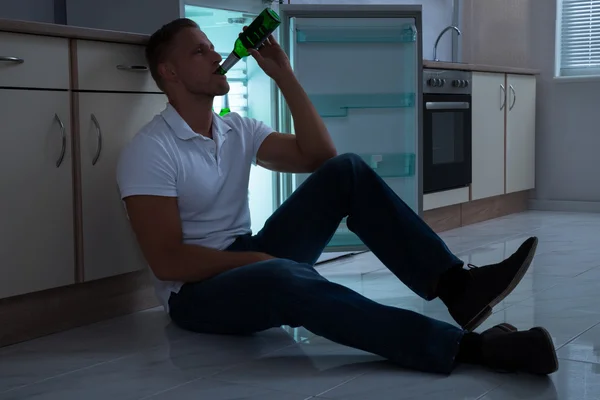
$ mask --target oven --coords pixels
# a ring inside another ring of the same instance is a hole
[[[466,71],[425,69],[423,73],[423,189],[424,194],[431,193],[470,186],[472,180],[471,143],[471,111],[471,73]]]

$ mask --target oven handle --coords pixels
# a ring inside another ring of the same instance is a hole
[[[470,102],[426,102],[425,106],[427,110],[441,110],[470,109]]]

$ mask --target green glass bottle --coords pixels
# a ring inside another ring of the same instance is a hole
[[[228,93],[223,96],[223,103],[221,111],[219,112],[219,116],[224,116],[231,112],[229,105]]]
[[[225,75],[233,66],[243,58],[249,55],[248,49],[258,49],[262,44],[281,24],[281,20],[278,14],[270,8],[265,8],[247,28],[245,31],[241,32],[235,42],[233,50],[227,58],[217,70],[217,74]]]

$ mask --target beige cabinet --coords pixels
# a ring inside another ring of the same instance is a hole
[[[74,248],[72,163],[69,91],[18,90],[0,89],[0,122],[2,126],[0,137],[0,186],[2,190],[0,201],[0,298],[8,297],[68,285],[75,282]]]
[[[474,72],[472,76],[472,176],[471,201],[504,194],[505,164],[505,124],[506,90],[505,73],[488,73]]]
[[[69,60],[69,40],[65,38],[51,37],[38,35],[4,32],[0,32],[0,87],[18,87],[44,89],[69,89],[70,85]]]
[[[535,130],[536,100],[536,76],[519,75],[507,74],[507,97],[506,136],[506,193],[510,193],[535,188]]]
[[[111,43],[96,41],[79,40],[76,42],[78,71],[77,76],[77,90],[104,91],[149,92],[160,93],[161,91],[156,85],[149,70],[145,57],[144,46],[116,43]]]
[[[88,281],[135,271],[146,267],[146,263],[140,250],[128,221],[116,181],[116,169],[120,152],[136,133],[158,113],[163,110],[166,104],[166,97],[160,94],[122,93],[79,93],[79,103],[82,200],[83,250],[84,280]]]

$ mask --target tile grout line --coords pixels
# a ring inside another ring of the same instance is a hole
[[[229,370],[249,364],[255,361],[256,359],[268,356],[274,353],[278,352],[305,342],[309,340],[309,338],[305,338],[300,341],[268,352],[254,359],[233,364],[213,373],[203,376],[201,376],[191,380],[172,387],[164,389],[160,391],[137,399],[138,400],[145,400],[176,389],[183,386],[202,380],[211,380],[215,382],[225,383],[237,385],[241,385],[241,384],[218,379],[211,379],[214,377]],[[271,390],[281,392],[281,391],[248,384],[244,384],[242,385],[263,389]],[[290,392],[282,392],[286,394]]]
[[[557,351],[570,344],[589,331],[595,328],[596,327],[600,326],[600,322],[599,322],[595,324],[586,329],[582,332],[579,334],[578,334],[572,338],[556,349]]]
[[[120,361],[127,358],[134,357],[147,351],[151,351],[166,345],[163,343],[152,346],[118,357],[96,363],[48,377],[16,387],[11,388],[0,393],[3,394],[22,389],[45,382],[50,380],[59,378],[107,364]],[[193,334],[186,334],[184,337],[171,341],[170,344],[179,342],[187,339],[193,336]],[[271,354],[273,352],[279,351],[295,345],[296,344],[291,344],[264,354],[260,357]],[[216,373],[207,375],[206,377],[214,375],[223,372],[229,368],[226,368]],[[246,361],[233,366],[243,365]],[[303,339],[300,343],[308,339]]]
[[[577,363],[590,364],[588,365],[600,366],[600,363],[598,363],[591,361],[578,360],[567,358],[559,357],[559,360],[567,361]]]
[[[506,382],[503,382],[497,386],[484,392],[484,393],[475,399],[476,400],[480,400],[482,399],[494,391],[506,385]]]
[[[320,396],[324,395],[329,392],[338,388],[346,384],[363,376],[372,371],[367,371],[349,379],[341,383],[314,396],[314,397],[318,398]]]

